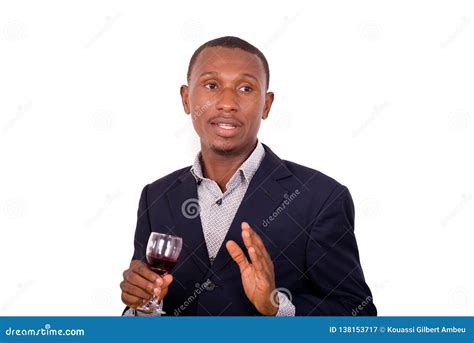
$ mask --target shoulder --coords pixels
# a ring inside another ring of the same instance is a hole
[[[291,188],[298,191],[302,196],[298,197],[299,203],[304,212],[302,215],[310,213],[312,218],[317,218],[323,211],[329,215],[333,215],[335,213],[339,214],[343,212],[351,214],[353,217],[354,207],[352,197],[347,187],[331,177],[318,170],[289,161],[283,160],[282,161],[293,175]],[[332,211],[326,211],[327,208],[332,208]]]
[[[283,167],[287,170],[282,174],[293,176],[281,181],[291,188],[298,187],[302,188],[305,192],[315,196],[318,198],[324,198],[328,196],[337,189],[347,189],[342,184],[319,170],[306,166],[287,160],[282,159],[271,150],[268,146],[264,145],[265,149],[269,156],[264,160],[267,164],[267,169]]]
[[[143,192],[146,192],[147,194],[158,195],[165,193],[174,188],[183,178],[192,177],[190,171],[191,165],[186,167],[182,168],[172,172],[150,183],[145,186]]]
[[[291,161],[283,160],[282,161],[290,172],[292,173],[297,182],[301,184],[305,188],[311,191],[316,191],[321,194],[326,194],[331,193],[335,190],[345,188],[340,182],[320,171]]]

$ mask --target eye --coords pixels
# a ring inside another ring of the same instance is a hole
[[[243,86],[238,90],[244,91],[242,92],[248,93],[252,91],[253,90],[252,87],[248,86]]]
[[[209,82],[205,84],[204,87],[205,87],[212,90],[217,88],[217,83],[213,82]]]

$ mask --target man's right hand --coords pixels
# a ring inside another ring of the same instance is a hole
[[[150,270],[144,262],[140,260],[132,260],[129,269],[125,270],[123,274],[124,280],[121,282],[120,287],[122,291],[121,300],[128,306],[134,308],[141,306],[150,300],[154,294],[159,301],[165,297],[168,291],[168,287],[174,279],[170,273],[162,277]]]

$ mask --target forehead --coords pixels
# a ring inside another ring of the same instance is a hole
[[[195,62],[191,72],[191,78],[199,77],[203,73],[209,72],[242,74],[244,73],[251,74],[263,82],[265,81],[265,73],[263,64],[258,56],[238,48],[214,47],[209,47],[202,50]]]

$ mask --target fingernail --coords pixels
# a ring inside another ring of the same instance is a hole
[[[156,281],[156,282],[158,285],[162,285],[163,282],[161,278],[158,278]]]
[[[246,231],[244,231],[243,234],[245,237],[250,237],[250,233]]]

